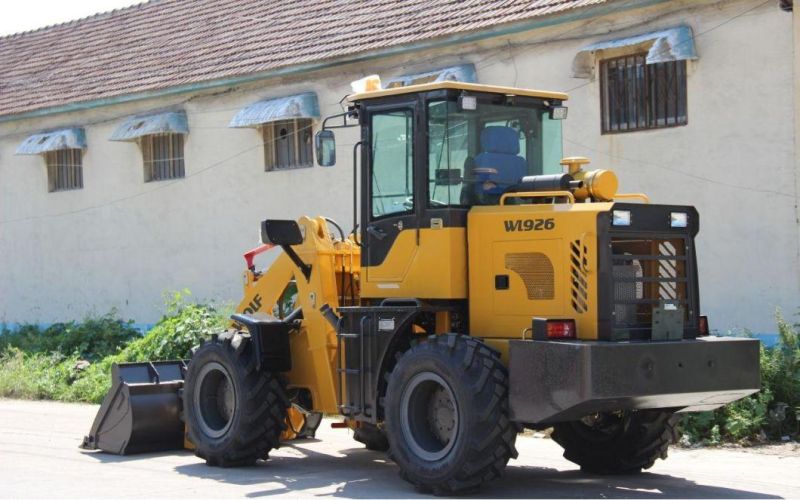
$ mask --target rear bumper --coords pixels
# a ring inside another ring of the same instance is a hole
[[[533,424],[575,420],[596,412],[630,409],[670,408],[685,411],[701,411],[713,409],[760,390],[759,341],[754,339],[703,338],[695,340],[664,342],[522,341],[511,341],[509,367],[511,416],[514,421]]]

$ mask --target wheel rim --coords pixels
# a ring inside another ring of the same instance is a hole
[[[210,362],[203,367],[198,375],[197,389],[194,394],[193,404],[201,432],[212,438],[217,438],[225,434],[231,426],[236,405],[236,394],[232,379],[227,369],[218,362]]]
[[[458,436],[459,428],[459,408],[452,390],[440,376],[431,372],[423,372],[414,376],[405,387],[401,400],[401,424],[403,436],[411,451],[423,460],[434,461],[443,458],[452,450]]]

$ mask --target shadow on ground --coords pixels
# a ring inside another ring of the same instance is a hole
[[[281,448],[282,455],[250,467],[225,469],[207,466],[201,462],[176,466],[175,470],[183,475],[258,488],[247,495],[250,499],[280,495],[311,494],[312,490],[335,487],[334,492],[316,493],[320,495],[353,498],[394,498],[429,497],[415,492],[411,486],[399,477],[396,466],[384,454],[360,448],[341,450],[339,456],[320,453],[299,446],[291,445]],[[468,496],[475,498],[755,498],[780,498],[752,491],[704,485],[675,476],[648,472],[637,475],[603,476],[586,474],[577,470],[565,471],[544,467],[516,466],[511,463],[502,479],[489,483],[481,490]],[[118,456],[103,454],[92,454],[98,461],[115,463],[142,460],[191,452],[167,452],[132,456]]]

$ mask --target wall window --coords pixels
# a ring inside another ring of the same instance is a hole
[[[185,176],[184,148],[184,134],[168,133],[142,136],[139,140],[143,155],[145,182],[182,178]]]
[[[615,133],[639,130],[679,126],[687,124],[686,60],[682,60],[651,64],[646,64],[647,54],[636,54],[601,61],[601,112],[603,133]]]
[[[48,186],[50,192],[70,190],[83,188],[82,169],[82,149],[61,149],[44,153],[48,175]]]
[[[261,128],[264,146],[265,170],[267,171],[309,167],[313,166],[312,139],[312,119],[292,119],[290,120],[281,120],[263,124]]]

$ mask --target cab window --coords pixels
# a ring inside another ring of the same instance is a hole
[[[456,101],[442,101],[428,103],[428,207],[461,206],[497,203],[501,194],[524,176],[560,172],[561,145],[561,122],[550,119],[545,107],[525,106],[508,106],[479,101],[476,110],[460,110]]]
[[[396,214],[411,212],[414,206],[413,179],[413,112],[410,108],[376,113],[372,115],[371,157],[372,161],[371,176],[371,214],[374,219]]]

